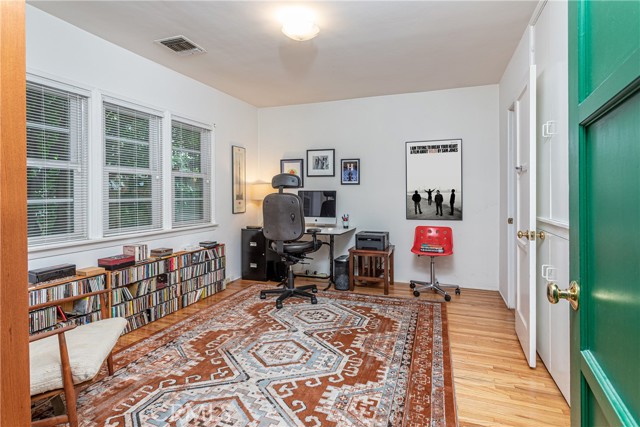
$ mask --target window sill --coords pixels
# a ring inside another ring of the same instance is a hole
[[[132,243],[137,243],[145,239],[151,239],[153,240],[164,237],[171,237],[196,232],[214,231],[218,226],[218,224],[208,224],[167,230],[162,230],[142,233],[108,237],[97,239],[64,243],[60,243],[44,246],[29,248],[28,253],[28,259],[33,260],[50,257],[89,251],[103,248]]]

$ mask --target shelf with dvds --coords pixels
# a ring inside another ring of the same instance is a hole
[[[180,269],[181,291],[182,307],[185,307],[225,289],[226,265],[225,248],[225,244],[219,244],[211,248],[202,248],[178,254]]]
[[[160,258],[154,258],[139,262],[133,266],[108,272],[109,288],[111,289],[110,298],[111,317],[124,317],[129,322],[123,333],[127,333],[173,312],[180,308],[179,299],[179,284],[178,257],[173,255]]]
[[[81,325],[103,319],[108,317],[108,290],[106,284],[106,275],[102,273],[91,276],[75,276],[44,282],[29,286],[28,290],[29,306],[29,333],[33,334],[46,331],[57,327],[73,324]]]

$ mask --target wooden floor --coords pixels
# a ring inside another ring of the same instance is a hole
[[[452,295],[452,301],[447,304],[457,406],[460,426],[566,426],[570,424],[569,407],[539,358],[536,369],[529,369],[515,334],[513,312],[507,309],[498,292],[463,289],[460,296]],[[189,316],[194,313],[254,283],[248,281],[238,280],[228,285],[226,290],[207,299],[121,337],[118,348],[134,343]],[[390,296],[414,298],[407,284],[396,283],[390,290]],[[382,295],[382,285],[367,287],[357,287],[356,292]],[[419,298],[439,300],[443,299],[430,292],[424,292]],[[305,283],[304,279],[296,279],[300,283]]]

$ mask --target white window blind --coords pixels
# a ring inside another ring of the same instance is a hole
[[[211,131],[200,127],[173,120],[172,125],[172,192],[173,197],[172,212],[173,218],[172,223],[174,228],[185,226],[207,223],[211,222],[211,186],[210,169]]]
[[[69,241],[82,240],[87,238],[87,189],[88,99],[78,94],[32,82],[27,82],[26,107],[27,139],[27,185],[28,239],[29,247]]]
[[[149,113],[128,108],[105,102],[103,107],[104,127],[104,167],[103,190],[105,207],[104,212],[104,235],[108,236],[139,232],[162,228],[161,177],[161,117]]]

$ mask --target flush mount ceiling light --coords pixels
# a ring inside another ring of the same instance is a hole
[[[310,9],[302,7],[290,7],[281,11],[279,15],[279,19],[282,24],[282,32],[291,39],[298,41],[305,41],[314,38],[319,32],[319,28],[315,22],[315,14]]]

